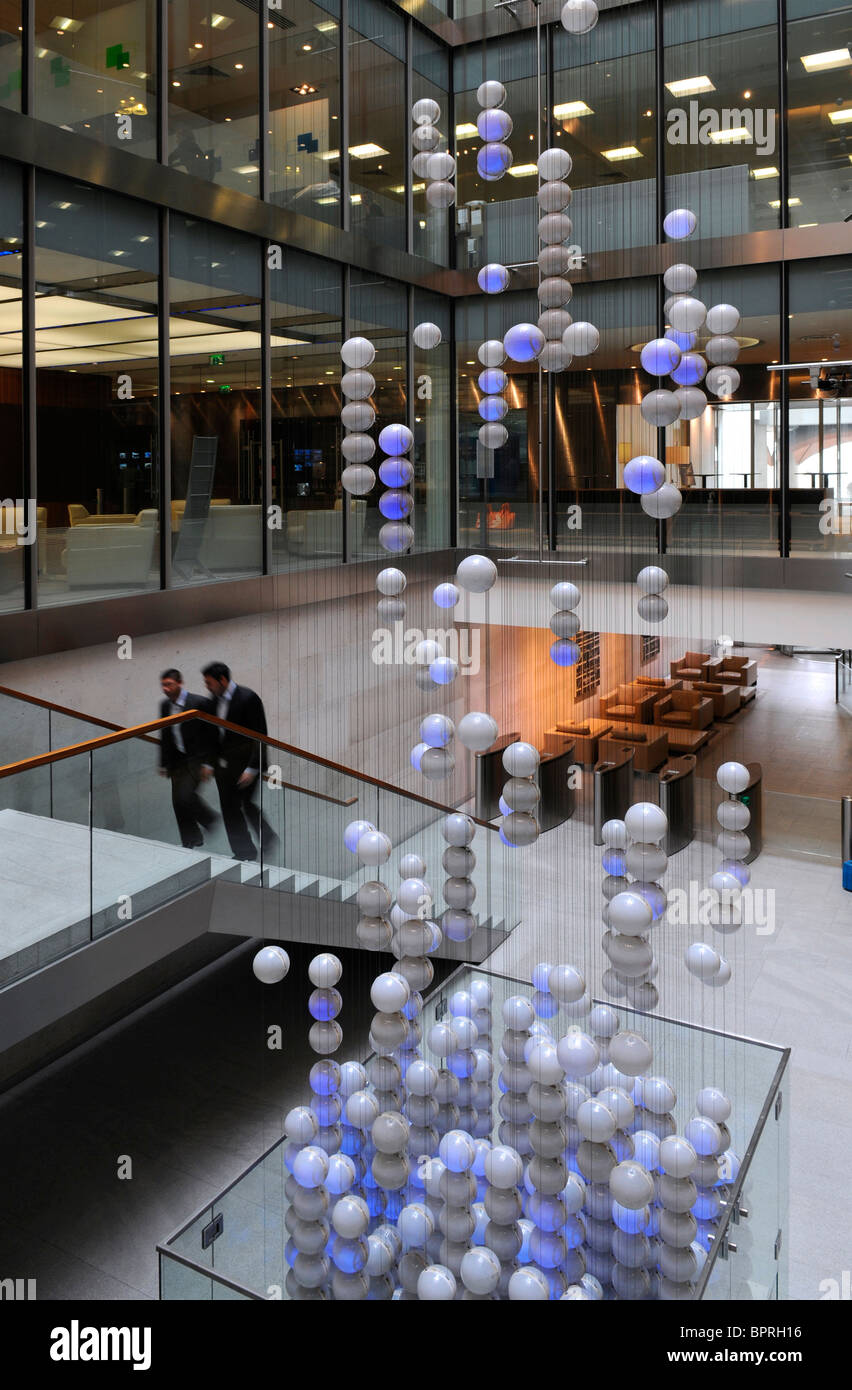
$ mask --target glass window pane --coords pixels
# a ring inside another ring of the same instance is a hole
[[[334,225],[340,225],[340,123],[339,94],[340,58],[339,5],[333,0],[321,5],[299,0],[286,13],[269,8],[270,124],[270,201]]]
[[[406,376],[407,316],[406,290],[404,286],[353,270],[350,285],[350,334],[366,336],[375,345],[376,355],[370,370],[377,382],[372,402],[377,416],[371,433],[376,440],[386,424],[407,422]],[[361,513],[351,526],[350,553],[353,557],[382,556],[386,553],[379,544],[378,533],[385,520],[379,510],[379,500],[385,489],[379,480],[367,496],[353,500],[352,511]],[[373,462],[377,471],[382,456],[377,449]],[[416,509],[410,521],[417,533]]]
[[[159,476],[157,446],[158,347],[158,243],[156,210],[144,204],[51,175],[38,175],[36,183],[36,333],[38,488],[46,525],[45,550],[39,581],[39,604],[46,605],[130,593],[159,587]]]
[[[442,136],[438,150],[445,151],[452,148],[452,133],[449,128],[450,121],[449,104],[449,51],[415,26],[413,30],[412,51],[412,94],[414,103],[423,98],[430,98],[438,103],[440,114],[436,122]],[[447,264],[449,255],[449,228],[455,216],[455,207],[443,209],[431,206],[426,200],[426,179],[413,177],[413,251],[439,264]]]
[[[169,0],[169,165],[201,178],[256,196],[259,188],[259,156],[258,19],[256,9],[237,0]]]
[[[171,391],[172,556],[174,586],[259,573],[262,561],[262,491],[260,370],[261,244],[253,238],[209,223],[173,214],[170,220],[171,319],[170,324]]]
[[[442,337],[438,347],[426,349],[413,345],[414,431],[414,480],[416,549],[437,549],[449,544],[451,427],[450,402],[451,349],[450,336],[450,304],[446,300],[419,290],[414,291],[412,328],[424,322],[434,323],[440,330]]]
[[[698,216],[698,235],[705,239],[777,227],[780,221],[778,126],[779,93],[776,7],[765,0],[733,0],[724,6],[699,6],[679,0],[665,6],[666,208],[688,207]]]
[[[118,147],[149,158],[156,158],[156,0],[131,0],[122,4],[101,0],[91,6],[67,1],[60,8],[50,0],[35,0],[35,114],[44,121],[108,145]]]
[[[4,7],[2,25],[3,44],[0,50],[0,105],[11,110],[21,111],[22,63],[22,8],[20,0],[10,0],[9,4]]]
[[[340,266],[286,248],[282,268],[270,271],[273,502],[282,508],[282,530],[271,532],[271,564],[274,569],[339,563],[343,556],[343,495],[340,483],[340,395],[342,322],[341,318],[342,290]],[[358,498],[350,515],[363,520],[364,502]]]
[[[843,222],[852,210],[850,197],[852,142],[852,5],[842,11],[788,24],[788,77],[791,226],[812,226],[827,222]]]
[[[0,612],[22,608],[24,601],[24,563],[27,552],[24,541],[37,538],[40,570],[47,560],[48,540],[45,514],[40,510],[35,511],[23,494],[22,375],[22,337],[21,289],[23,249],[21,173],[18,166],[2,162],[0,168],[0,313],[3,322],[2,353],[0,360],[0,419],[2,423],[3,448],[0,454]]]
[[[404,184],[408,173],[408,122],[404,115],[405,91],[405,37],[402,17],[374,0],[351,0],[349,44],[350,110],[349,170],[350,174],[351,227],[377,242],[403,249],[406,243]]]

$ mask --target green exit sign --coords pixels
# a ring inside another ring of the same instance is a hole
[[[210,355],[209,360],[209,365],[214,366],[219,366],[224,365],[225,357],[223,353],[215,353]]]
[[[223,384],[218,387],[220,392],[230,392],[232,388],[231,389],[231,385]]]

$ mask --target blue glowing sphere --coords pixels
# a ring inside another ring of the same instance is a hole
[[[442,714],[429,714],[421,721],[420,730],[421,739],[429,746],[435,748],[445,748],[453,738],[455,730],[452,721]]]
[[[701,382],[706,374],[707,366],[704,358],[700,353],[685,352],[678,365],[671,373],[672,379],[680,386],[694,386]]]
[[[403,1190],[394,1190],[383,1194],[384,1198],[383,1210],[386,1217],[390,1220],[395,1221],[405,1204],[406,1200]]]
[[[562,1232],[566,1245],[569,1249],[579,1249],[583,1244],[586,1237],[585,1229],[581,1220],[577,1215],[571,1215],[566,1222]],[[568,1149],[565,1154],[566,1164],[570,1171],[578,1172],[577,1166],[572,1166],[570,1155],[572,1151]],[[576,1165],[576,1152],[574,1155]]]
[[[309,1081],[312,1091],[318,1096],[328,1096],[336,1094],[339,1088],[341,1076],[339,1065],[329,1058],[325,1058],[313,1065],[309,1074]]]
[[[644,1231],[649,1219],[649,1208],[645,1206],[637,1210],[624,1207],[616,1201],[612,1203],[612,1219],[620,1230],[628,1234],[638,1234]]]
[[[357,820],[348,824],[344,832],[344,843],[347,849],[353,854],[357,852],[357,846],[360,839],[363,835],[376,829],[373,824],[364,820]]]
[[[429,745],[424,742],[419,742],[412,750],[410,756],[410,764],[417,771],[421,771],[421,760],[424,752],[428,749]]]
[[[451,583],[444,583],[437,586],[433,592],[433,601],[440,609],[449,609],[455,607],[460,599],[460,591],[457,586]]]
[[[338,1095],[324,1096],[314,1096],[311,1108],[321,1128],[327,1128],[339,1122],[342,1110],[342,1104]]]
[[[532,995],[532,1003],[536,1013],[539,1018],[548,1019],[554,1017],[559,1009],[559,1005],[555,998],[548,992],[537,990]]]
[[[342,1121],[343,1129],[340,1150],[342,1154],[350,1156],[360,1154],[362,1147],[362,1137],[360,1132],[356,1127],[349,1125],[344,1113]]]
[[[545,345],[545,334],[533,323],[520,323],[511,327],[505,335],[503,341],[504,348],[508,357],[519,363],[530,362],[536,359]]]
[[[693,332],[680,331],[673,328],[668,328],[664,336],[671,341],[675,343],[682,353],[690,351],[694,347],[697,340],[697,333]]]
[[[630,460],[624,467],[623,480],[626,488],[638,495],[646,495],[658,491],[665,481],[665,469],[661,462],[651,456],[639,455]]]
[[[394,521],[404,520],[411,512],[413,505],[413,499],[410,493],[401,489],[389,489],[379,498],[379,509],[382,515],[388,519]]]
[[[396,423],[384,427],[381,431],[378,438],[379,446],[386,454],[393,456],[399,456],[409,451],[413,443],[413,434],[407,426]]]
[[[626,862],[624,853],[616,849],[607,849],[602,856],[602,866],[607,874],[619,877],[624,876],[626,871]]]
[[[732,859],[724,859],[719,866],[719,872],[725,872],[731,874],[739,881],[742,886],[746,886],[750,882],[751,873],[750,869],[744,861]]]
[[[451,684],[458,674],[458,664],[450,658],[439,657],[429,665],[429,674],[434,683],[442,686]]]
[[[513,157],[510,148],[502,142],[490,142],[481,146],[477,155],[477,170],[481,178],[485,181],[498,181],[512,165]]]
[[[480,138],[484,142],[493,142],[504,141],[511,135],[513,127],[512,117],[505,110],[497,108],[488,108],[481,111],[477,119],[477,128]]]
[[[477,385],[484,394],[495,394],[503,392],[508,384],[508,378],[505,372],[499,368],[487,368],[480,373],[477,379]]]
[[[511,809],[506,803],[502,795],[499,798],[498,804],[500,811],[503,816],[507,816],[511,813]]]
[[[379,1187],[375,1186],[371,1186],[364,1192],[364,1198],[371,1217],[380,1217],[386,1212],[386,1193]]]
[[[666,907],[667,900],[664,892],[657,882],[645,882],[636,880],[632,886],[632,890],[639,894],[646,902],[651,910],[653,920],[661,919]]]
[[[697,219],[694,213],[687,209],[676,209],[666,215],[663,224],[664,233],[671,239],[684,239],[692,235],[697,225]]]
[[[332,1244],[331,1257],[336,1267],[345,1273],[354,1273],[363,1269],[369,1256],[369,1249],[367,1241],[362,1238],[356,1239],[346,1239],[337,1235]]]
[[[453,1075],[461,1079],[469,1078],[473,1073],[476,1064],[474,1055],[472,1051],[458,1051],[448,1055],[445,1059],[445,1066]]]
[[[405,487],[412,481],[414,474],[413,465],[406,458],[389,458],[384,460],[379,469],[379,478],[386,487],[397,488]]]
[[[489,263],[480,269],[477,276],[477,280],[479,287],[484,293],[497,294],[506,290],[510,280],[510,274],[506,267],[498,263]]]
[[[478,415],[487,422],[500,422],[507,412],[508,407],[503,395],[491,395],[482,397],[478,405]]]
[[[342,997],[337,989],[330,989],[326,991],[320,990],[313,991],[310,997],[308,1006],[310,1014],[315,1020],[323,1022],[336,1018],[342,1007]]]
[[[681,350],[670,338],[658,338],[650,341],[642,348],[640,361],[645,371],[652,375],[663,376],[674,371],[681,359]]]
[[[579,648],[576,642],[570,639],[557,639],[550,647],[550,659],[559,667],[570,667],[575,665],[579,658]]]

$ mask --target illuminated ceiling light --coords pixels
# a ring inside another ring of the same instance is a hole
[[[203,48],[203,44],[200,42],[196,42],[193,46],[196,50],[200,50]]]
[[[374,143],[369,142],[364,144],[349,147],[349,155],[354,158],[361,159],[368,159],[388,155],[390,152],[386,149]]]
[[[330,33],[336,31],[338,26],[336,21],[326,20],[313,25],[319,33]]]
[[[71,209],[74,205],[68,201],[55,201],[49,205],[62,211]]]
[[[243,175],[252,175],[259,172],[259,166],[255,163],[251,163],[241,166],[234,167],[233,171]]]
[[[360,205],[362,201],[362,194],[350,194],[350,203],[354,205]]]
[[[558,104],[553,109],[553,115],[555,119],[562,120],[594,114],[593,110],[582,100]]]
[[[798,224],[798,229],[810,228],[819,225],[817,222],[811,222],[809,223],[802,223]]]
[[[55,29],[61,33],[76,32],[82,27],[82,21],[75,20],[71,18],[60,16],[56,16],[51,20],[50,27]]]
[[[316,87],[304,83],[299,86],[293,87],[289,90],[296,94],[303,97],[307,95],[316,93]]]
[[[241,63],[235,63],[234,66],[235,70],[240,71],[244,70],[244,65]]]
[[[634,144],[629,146],[619,147],[601,152],[602,156],[611,162],[642,157],[641,152]]]
[[[334,196],[326,196],[316,199],[317,205],[332,205],[338,203],[338,198],[335,194]]]
[[[773,166],[769,167],[761,167],[751,170],[751,177],[756,180],[761,180],[771,178],[779,177],[779,170]]]
[[[306,43],[301,46],[303,52],[308,52],[312,51],[313,45],[309,43]]]
[[[797,197],[791,197],[787,199],[788,207],[794,207],[801,206],[801,199]],[[776,210],[781,208],[781,199],[770,201],[769,206]]]
[[[119,257],[123,256],[127,254],[127,252],[121,249],[113,249],[108,252],[109,256]]]
[[[716,90],[711,80],[705,75],[682,79],[665,84],[670,93],[674,96],[679,97],[699,94]]]
[[[840,68],[852,64],[852,57],[848,47],[802,56],[801,61],[807,73],[816,73]]]
[[[181,85],[180,81],[176,80],[172,80],[172,86],[175,88],[179,88]]]
[[[752,140],[752,134],[746,126],[710,131],[709,137],[712,142],[717,144],[724,143],[738,143]]]
[[[507,172],[514,178],[528,177],[537,173],[538,169],[536,163],[527,163],[511,166]]]
[[[234,22],[232,18],[214,12],[208,17],[201,18],[201,24],[207,24],[211,27],[218,30],[225,30]]]
[[[143,244],[146,243],[152,239],[149,235],[138,235],[133,238],[136,242]]]
[[[457,139],[464,139],[476,137],[479,133],[476,125],[468,122],[460,124],[455,127],[455,134]]]
[[[842,109],[829,112],[829,119],[832,124],[843,124],[852,122],[852,107],[847,107]]]
[[[390,186],[388,190],[392,193],[399,195],[405,194],[405,185],[399,184],[401,185]],[[421,182],[412,184],[412,192],[415,193],[424,191],[426,186],[425,182]]]

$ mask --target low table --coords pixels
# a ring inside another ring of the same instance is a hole
[[[648,727],[660,733],[665,733],[668,738],[668,748],[675,753],[694,753],[702,747],[708,741],[712,728],[707,728],[699,730],[680,725],[654,725]]]

